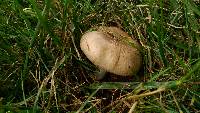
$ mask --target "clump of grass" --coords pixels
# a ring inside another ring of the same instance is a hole
[[[24,1],[12,0],[0,1],[0,76],[0,112],[102,112],[198,112],[200,104],[199,84],[200,78],[200,19],[200,5],[199,1],[185,0],[171,0],[167,1],[163,0],[152,1],[146,0],[138,0],[137,2],[112,0],[106,1],[85,0],[81,1],[71,0],[56,0],[52,1],[32,0]],[[126,82],[113,83],[112,79],[108,82],[95,83],[92,75],[96,68],[88,61],[80,50],[79,41],[83,33],[92,27],[101,26],[99,25],[114,26],[120,27],[138,40],[142,46],[143,62],[143,68],[137,76],[144,76],[141,80],[136,82],[135,79],[131,79]]]

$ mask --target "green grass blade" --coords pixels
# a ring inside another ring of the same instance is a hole
[[[98,87],[86,100],[76,112],[76,113],[80,113],[86,105],[97,92],[98,90],[102,88],[102,86],[98,86]]]

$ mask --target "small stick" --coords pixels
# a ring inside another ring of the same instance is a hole
[[[138,103],[138,101],[136,101],[132,106],[128,113],[134,113],[134,111],[136,107],[136,106]]]

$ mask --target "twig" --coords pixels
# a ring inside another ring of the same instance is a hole
[[[138,104],[138,101],[136,101],[132,106],[128,113],[133,113],[135,109],[137,104]]]
[[[108,108],[117,103],[119,103],[126,100],[136,100],[146,96],[148,96],[158,93],[162,92],[166,90],[166,88],[162,87],[160,88],[157,89],[157,90],[150,92],[138,95],[136,95],[128,96],[119,100],[114,101],[113,103],[107,106],[102,110],[104,110]]]
[[[184,29],[186,27],[184,26],[181,27],[177,26],[167,23],[167,25],[169,25],[171,27],[178,29]]]
[[[149,96],[157,93],[162,92],[166,90],[165,88],[158,88],[157,90],[150,92],[138,95],[129,96],[129,97],[125,99],[129,100],[136,99],[143,97]]]
[[[175,103],[179,110],[179,113],[183,113],[183,112],[180,107],[174,95],[172,90],[170,90],[173,97]]]
[[[54,66],[51,71],[50,71],[48,76],[46,76],[46,77],[43,81],[40,87],[36,96],[35,102],[34,103],[33,112],[35,112],[37,105],[37,103],[39,99],[39,97],[42,91],[44,86],[46,86],[48,81],[49,81],[50,78],[53,78],[54,74],[61,64],[63,64],[64,60],[65,62],[65,57],[63,57],[58,63],[56,59],[56,61]]]

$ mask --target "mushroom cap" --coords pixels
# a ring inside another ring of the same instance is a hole
[[[80,41],[80,45],[81,49],[89,60],[98,67],[108,72],[110,72],[119,75],[125,76],[129,76],[134,74],[138,72],[141,66],[142,59],[139,51],[140,45],[134,40],[126,33],[120,29],[116,27],[99,27],[98,31],[93,31],[85,33],[82,37]]]

